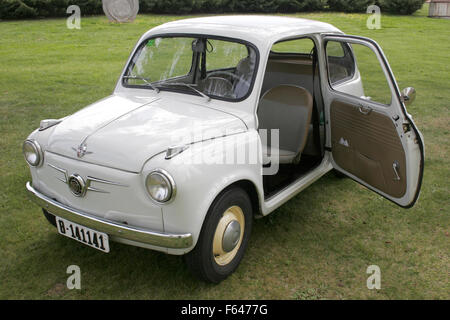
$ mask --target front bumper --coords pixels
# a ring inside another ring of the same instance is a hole
[[[127,226],[108,220],[93,216],[89,214],[67,206],[48,197],[33,188],[30,182],[27,182],[26,186],[28,194],[33,201],[48,212],[57,216],[85,226],[112,236],[159,247],[167,248],[182,249],[191,247],[193,243],[192,235],[190,233],[182,234],[174,234],[164,233],[133,227]]]

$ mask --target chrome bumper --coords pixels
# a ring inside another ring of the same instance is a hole
[[[57,216],[85,226],[112,236],[139,242],[160,247],[180,249],[192,246],[193,241],[191,233],[181,234],[173,234],[157,232],[139,228],[126,226],[112,221],[93,216],[87,213],[71,208],[52,199],[39,192],[32,187],[30,182],[27,182],[26,186],[28,194],[33,201],[50,213]]]

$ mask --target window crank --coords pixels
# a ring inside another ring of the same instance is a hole
[[[396,181],[400,181],[400,177],[398,172],[399,168],[399,164],[398,161],[395,160],[393,163],[393,168],[394,174],[395,176],[393,180]]]

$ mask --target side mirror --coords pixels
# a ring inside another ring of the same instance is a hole
[[[416,90],[412,87],[408,87],[402,90],[402,95],[403,101],[407,107],[409,105],[415,100],[416,96]]]

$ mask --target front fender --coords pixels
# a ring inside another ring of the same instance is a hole
[[[202,225],[211,204],[220,192],[237,181],[246,180],[251,182],[255,186],[260,200],[264,199],[262,183],[262,169],[260,153],[261,148],[258,133],[253,130],[192,145],[186,150],[172,159],[166,160],[165,153],[158,154],[145,164],[143,172],[143,180],[148,172],[157,168],[163,169],[170,173],[176,184],[176,196],[170,203],[161,205],[165,232],[187,232],[193,234],[193,247],[186,249],[169,249],[170,254],[183,254],[193,249],[201,231]],[[245,154],[245,158],[241,155]]]

